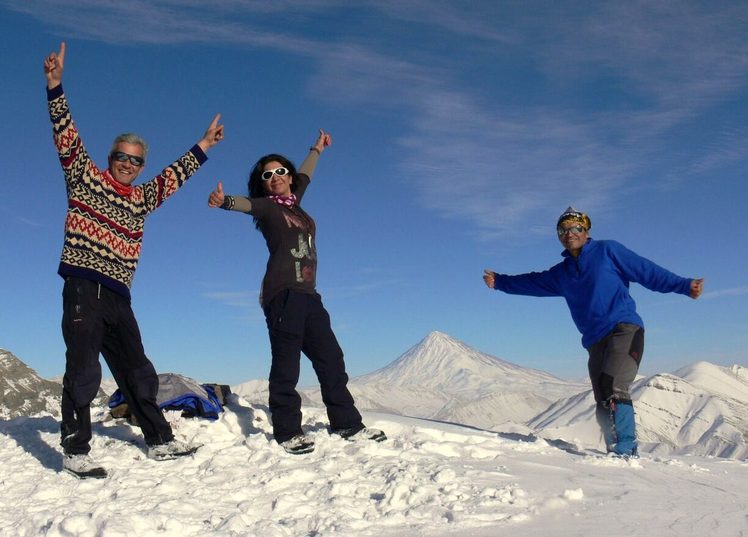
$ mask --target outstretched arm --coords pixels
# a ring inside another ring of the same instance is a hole
[[[228,210],[241,211],[239,212],[250,213],[252,209],[252,201],[248,198],[240,196],[235,196],[225,195],[223,189],[222,182],[219,181],[215,190],[213,190],[209,196],[208,205],[211,208],[222,208]]]
[[[540,297],[545,297],[562,296],[552,269],[541,272],[534,272],[514,275],[510,275],[498,273],[485,269],[483,279],[488,288],[498,290],[510,294]]]
[[[658,265],[652,261],[637,254],[616,241],[605,241],[610,257],[625,278],[632,282],[638,283],[650,290],[662,293],[676,293],[693,297],[695,285],[698,293],[701,284],[695,284],[694,280],[682,277]]]
[[[224,126],[219,124],[220,114],[217,114],[214,118],[198,143],[154,178],[135,188],[142,194],[147,215],[158,208],[184,184],[204,163],[207,159],[206,151],[223,139]]]
[[[199,168],[207,159],[206,152],[224,138],[224,126],[219,123],[221,115],[216,114],[199,142],[173,163],[162,171],[159,175],[137,187],[142,191],[147,213],[150,213],[162,205],[164,201],[174,194]]]
[[[64,67],[65,51],[65,42],[61,42],[59,51],[57,53],[52,52],[44,59],[44,70],[47,81],[47,88],[51,90],[60,85],[61,84]]]

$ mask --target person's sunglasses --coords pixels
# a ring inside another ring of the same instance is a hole
[[[121,162],[129,161],[132,165],[137,166],[141,166],[144,164],[144,160],[142,157],[131,155],[124,152],[118,151],[112,153],[111,156],[114,160]]]
[[[581,226],[572,226],[568,228],[557,227],[558,236],[561,237],[567,234],[567,233],[571,233],[577,235],[583,233],[587,229]]]
[[[271,170],[265,170],[261,175],[262,180],[267,181],[271,180],[274,174],[280,177],[287,175],[286,174],[290,172],[287,168],[283,167],[279,167]]]

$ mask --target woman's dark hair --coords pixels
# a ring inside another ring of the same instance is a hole
[[[294,165],[290,160],[283,156],[278,154],[269,154],[260,158],[255,164],[251,170],[249,177],[248,184],[249,198],[259,198],[266,197],[267,193],[264,188],[261,175],[266,164],[274,161],[278,162],[284,167],[288,169],[292,179],[291,190],[293,192],[297,189],[296,176],[296,169]],[[257,218],[253,218],[256,228],[260,229]]]
[[[250,173],[248,182],[249,198],[255,198],[266,197],[267,195],[263,185],[263,181],[261,176],[264,168],[267,163],[275,161],[280,163],[281,165],[289,170],[292,179],[291,190],[293,193],[296,189],[297,185],[295,181],[296,175],[296,169],[293,163],[284,156],[277,154],[269,154],[260,158],[253,167]]]

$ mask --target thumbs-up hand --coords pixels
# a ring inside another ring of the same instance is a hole
[[[210,193],[208,203],[209,207],[214,208],[220,207],[224,204],[225,197],[221,180],[219,181],[215,190]]]

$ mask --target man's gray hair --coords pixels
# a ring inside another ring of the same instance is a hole
[[[148,150],[148,146],[144,139],[138,135],[133,133],[123,133],[116,137],[113,142],[110,152],[110,155],[117,150],[115,149],[119,143],[125,143],[137,145],[141,146],[143,153],[143,159],[146,160]]]

